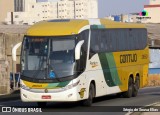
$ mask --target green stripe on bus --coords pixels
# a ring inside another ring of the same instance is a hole
[[[112,53],[101,53],[100,52],[99,57],[101,64],[102,68],[106,83],[107,83],[107,85],[111,87],[121,85],[121,84],[117,70],[116,65],[114,59],[114,57]]]
[[[110,72],[108,63],[106,54],[105,53],[101,53],[100,52],[99,57],[101,64],[103,72],[105,78],[106,84],[107,82],[107,85],[111,87],[111,86],[115,86],[115,85],[111,76],[111,72]]]
[[[120,77],[119,77],[116,65],[114,58],[113,53],[108,53],[106,54],[107,58],[107,62],[108,61],[111,74],[113,80],[116,85],[121,85]]]
[[[106,27],[103,25],[91,25],[91,29],[102,29]]]
[[[64,82],[60,82],[57,87],[63,87],[67,86],[70,82],[71,81],[66,81]]]
[[[47,84],[49,85],[45,88],[54,88],[59,87],[57,88],[62,87],[64,87],[68,85],[70,81],[64,81],[66,82],[53,83]]]

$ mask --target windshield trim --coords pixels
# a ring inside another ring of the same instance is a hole
[[[65,37],[69,37],[73,38],[77,36],[77,34],[73,34],[75,35],[69,35],[57,36],[36,36],[24,35],[24,38],[23,39],[27,37],[33,38],[36,37],[44,38],[45,37],[52,38],[50,37],[54,38],[58,38],[57,37],[60,39]]]
[[[75,78],[75,75],[72,75],[72,74],[69,76],[60,77],[57,76],[56,79],[48,79],[47,75],[45,78],[47,79],[43,79],[35,77],[29,76],[29,77],[23,74],[24,69],[22,67],[22,62],[24,54],[24,52],[22,51],[24,48],[24,43],[25,39],[29,38],[33,39],[37,37],[40,38],[44,38],[48,39],[49,43],[49,46],[52,44],[50,43],[53,38],[53,41],[55,37],[55,40],[61,39],[60,40],[66,39],[67,36],[68,40],[70,39],[74,39],[75,41],[75,45],[77,41],[76,36],[77,35],[62,36],[29,36],[25,35],[23,41],[23,43],[21,53],[21,75],[22,79],[31,81],[36,82],[42,82],[40,81],[45,82],[49,82],[47,81],[52,82],[59,82],[66,81],[68,78],[69,77],[69,79],[71,79]],[[48,62],[49,66],[50,64],[48,61],[50,60],[49,57],[50,53],[48,51],[47,57]],[[47,68],[47,72],[49,68],[49,67],[48,65]],[[47,50],[49,51],[51,50]],[[75,59],[74,60],[75,62]]]
[[[23,80],[36,83],[52,83],[63,82],[75,79],[78,75],[76,74],[73,75],[60,78],[58,78],[60,80],[55,79],[57,78],[54,79],[37,79],[29,77],[22,75],[21,76],[21,80]]]

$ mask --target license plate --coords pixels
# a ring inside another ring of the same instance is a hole
[[[49,95],[44,95],[43,94],[42,99],[51,99],[51,96]]]

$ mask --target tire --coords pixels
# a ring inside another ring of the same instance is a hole
[[[140,89],[140,80],[138,76],[136,79],[138,89]]]
[[[47,104],[46,102],[37,102],[38,107],[45,108]]]
[[[133,89],[133,80],[130,76],[128,83],[128,90],[127,91],[123,93],[123,97],[128,98],[132,97]]]
[[[135,97],[137,96],[139,87],[139,78],[137,76],[134,84],[133,87],[133,89],[132,96]]]
[[[95,88],[93,84],[91,82],[89,90],[89,95],[88,99],[82,101],[83,106],[91,106],[92,104],[95,93]]]

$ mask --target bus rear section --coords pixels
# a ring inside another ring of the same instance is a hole
[[[128,98],[133,96],[133,97],[137,96],[138,92],[138,89],[147,86],[148,82],[148,76],[149,56],[148,41],[147,34],[147,30],[144,25],[121,23],[120,24],[115,22],[114,24],[110,23],[109,25],[109,23],[104,26],[94,26],[94,28],[91,28],[90,55],[89,59],[91,63],[91,65],[95,65],[88,70],[93,72],[92,73],[93,78],[94,77],[99,76],[96,80],[96,87],[98,87],[96,90],[96,96],[102,96],[106,94],[113,94],[118,93],[123,96]],[[107,23],[104,19],[100,21],[104,24]],[[102,72],[99,71],[102,70]],[[97,89],[102,89],[100,90]]]

